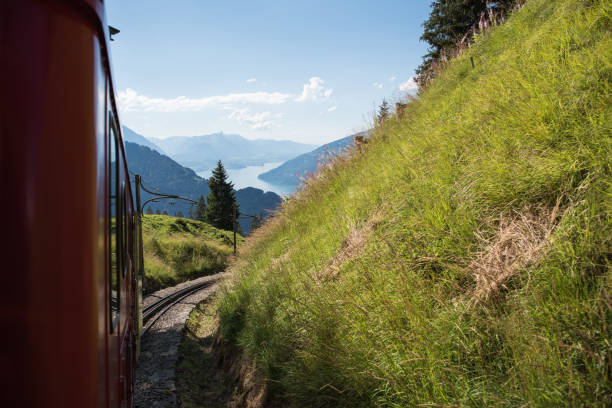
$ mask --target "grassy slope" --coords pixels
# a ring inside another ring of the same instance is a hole
[[[269,379],[269,394],[291,406],[328,407],[386,406],[390,407],[425,406],[603,406],[612,403],[611,353],[612,301],[610,263],[611,213],[611,82],[612,76],[611,1],[532,0],[507,23],[483,37],[476,46],[454,62],[419,99],[409,104],[403,119],[389,121],[362,150],[323,174],[248,242],[233,270],[235,276],[218,301],[222,334],[255,360],[262,375]],[[536,257],[520,266],[485,297],[477,297],[479,267],[492,245],[500,240],[500,230],[529,213],[537,217],[555,212],[552,234],[534,240]],[[472,70],[468,56],[473,56],[477,68]]]
[[[144,215],[143,224],[143,236],[145,267],[145,292],[151,291],[174,285],[181,282],[201,276],[218,272],[225,268],[233,249],[233,238],[231,232],[220,230],[202,222],[189,219],[178,218],[162,215]],[[243,243],[243,238],[238,235],[238,244]]]

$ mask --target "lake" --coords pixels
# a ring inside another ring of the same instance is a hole
[[[266,172],[279,166],[284,162],[273,162],[258,166],[250,166],[239,169],[230,169],[226,168],[229,180],[234,184],[235,189],[241,189],[247,187],[252,187],[260,189],[264,191],[271,191],[282,196],[292,194],[295,190],[295,186],[279,185],[269,183],[257,178],[258,175]],[[211,177],[213,169],[201,172],[197,172],[199,176],[207,179]]]

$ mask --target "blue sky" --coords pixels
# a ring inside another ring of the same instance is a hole
[[[247,138],[284,139],[322,145],[366,128],[375,107],[385,98],[393,102],[415,87],[410,80],[426,49],[426,44],[419,41],[423,21],[427,18],[430,1],[393,0],[389,1],[239,1],[223,2],[202,0],[106,0],[108,22],[121,30],[111,47],[115,83],[119,94],[120,116],[123,124],[148,137],[191,136],[220,132],[239,134]]]

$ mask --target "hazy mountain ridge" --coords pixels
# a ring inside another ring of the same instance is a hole
[[[197,175],[192,169],[185,167],[168,157],[148,147],[126,141],[125,148],[129,168],[131,172],[142,176],[143,186],[149,190],[169,194],[174,194],[196,200],[202,195],[205,197],[209,194],[210,190],[205,179]],[[265,217],[281,203],[281,197],[274,193],[250,187],[244,189],[236,190],[236,196],[241,212],[256,215],[263,213]],[[163,200],[159,202],[147,204],[145,210],[150,207],[154,210],[167,211],[171,216],[181,211],[184,216],[188,216],[191,203],[180,200]],[[244,233],[249,233],[250,219],[242,217],[239,221]],[[141,198],[142,203],[154,196],[143,191]]]
[[[126,126],[122,126],[122,131],[123,137],[125,141],[138,144],[144,146],[148,147],[162,154],[167,154],[159,146],[154,143],[144,136],[137,133],[131,129]]]
[[[238,135],[221,133],[189,137],[171,137],[164,139],[149,138],[153,143],[160,146],[167,154],[182,165],[192,168],[197,172],[206,171],[214,167],[220,159],[226,168],[241,168],[260,165],[272,162],[282,162],[309,151],[317,146],[289,141],[265,140],[267,139],[250,140]]]
[[[258,178],[269,183],[296,186],[299,184],[299,178],[307,173],[314,173],[319,162],[324,161],[329,154],[337,154],[341,152],[348,146],[352,146],[354,137],[365,133],[361,132],[356,134],[339,139],[321,146],[307,153],[305,153],[287,161],[278,167],[267,172],[260,174]]]

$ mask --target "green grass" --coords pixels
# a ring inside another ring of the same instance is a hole
[[[374,134],[365,148],[320,174],[274,218],[248,240],[232,270],[233,278],[217,300],[221,335],[256,362],[260,375],[268,381],[268,398],[293,407],[413,407],[417,406],[524,407],[603,407],[612,405],[612,302],[611,277],[612,197],[611,157],[612,3],[608,0],[531,0],[504,25],[494,29],[441,73],[433,85],[407,107],[402,119],[393,118]],[[482,276],[497,276],[497,287],[481,296]],[[529,247],[504,255],[520,240],[503,241],[513,230]],[[507,262],[508,277],[496,275],[495,262]],[[529,216],[538,221],[531,225],[520,221]]]
[[[144,291],[149,292],[177,284],[181,282],[221,271],[226,267],[233,250],[233,233],[217,229],[208,224],[199,221],[162,215],[143,215],[143,226],[144,263],[145,269]],[[238,246],[245,240],[238,235]]]

